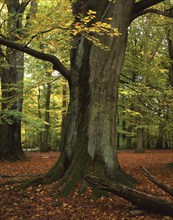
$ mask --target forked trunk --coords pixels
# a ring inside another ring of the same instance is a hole
[[[94,1],[94,8],[88,6],[87,10],[91,9],[97,11],[97,21],[103,20],[112,16],[112,26],[117,28],[121,34],[117,37],[105,36],[98,36],[103,44],[108,45],[111,51],[106,51],[97,46],[85,39],[83,35],[79,35],[80,39],[76,48],[72,52],[72,77],[69,83],[70,91],[70,101],[67,118],[65,138],[63,142],[63,151],[59,160],[47,175],[54,179],[62,177],[60,185],[66,182],[65,191],[67,194],[77,182],[87,173],[92,173],[97,176],[104,177],[126,184],[130,184],[132,179],[122,171],[119,165],[116,154],[116,116],[117,108],[118,86],[119,77],[123,61],[127,38],[127,29],[130,23],[131,15],[133,7],[134,1],[119,0],[114,3],[107,1]],[[79,9],[78,5],[73,9],[83,13],[82,9],[86,10],[83,6]]]

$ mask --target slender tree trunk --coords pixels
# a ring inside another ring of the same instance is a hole
[[[46,93],[45,108],[45,124],[46,122],[45,127],[43,140],[43,144],[41,150],[43,152],[48,152],[49,150],[49,136],[50,120],[50,112],[49,114],[50,109],[50,105],[51,89],[51,85],[48,81],[46,84]]]
[[[144,141],[143,137],[144,133],[144,128],[137,128],[137,147],[136,152],[140,153],[144,152]]]
[[[42,118],[41,113],[41,99],[40,101],[41,97],[41,90],[39,85],[38,88],[38,100],[37,98],[38,104],[38,117],[41,121]],[[41,129],[39,132],[39,145],[40,149],[42,149],[43,143],[43,136],[42,138],[43,134],[41,133],[43,133]]]
[[[132,137],[130,136],[126,136],[126,145],[127,149],[132,149],[133,148],[132,143]],[[127,132],[130,133],[132,133],[133,129],[132,131],[132,126],[128,126],[127,128]]]
[[[159,125],[159,131],[157,132],[159,132],[157,140],[156,147],[158,149],[163,149],[163,148],[164,142],[163,144],[164,140],[163,142],[164,132],[164,126],[163,125]]]
[[[152,136],[150,134],[149,124],[146,132],[146,148],[148,149],[152,149],[153,148],[152,143],[153,143],[152,140]]]
[[[171,38],[170,29],[167,34],[168,48],[169,56],[170,60],[169,75],[169,83],[172,88],[173,86],[173,40]]]

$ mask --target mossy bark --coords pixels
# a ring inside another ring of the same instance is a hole
[[[74,6],[75,13],[81,13],[85,14],[87,10],[91,9],[97,11],[96,22],[104,18],[113,17],[111,23],[113,27],[117,27],[122,35],[116,36],[98,36],[103,44],[107,45],[112,50],[106,51],[97,46],[93,42],[89,42],[83,35],[78,35],[74,42],[77,43],[71,53],[71,77],[69,81],[70,95],[70,103],[66,119],[65,132],[62,149],[62,153],[58,161],[52,169],[46,175],[46,181],[60,180],[56,188],[59,188],[61,194],[69,194],[76,186],[79,180],[82,180],[87,173],[93,174],[97,176],[114,180],[127,185],[133,184],[134,179],[121,170],[116,153],[116,120],[119,77],[123,61],[127,38],[127,29],[130,24],[134,1],[118,0],[115,3],[104,0],[99,1],[93,1],[93,4],[88,4],[80,7],[77,3]]]

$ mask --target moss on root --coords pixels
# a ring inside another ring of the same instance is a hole
[[[75,169],[72,165],[63,177],[64,178],[60,179],[59,184],[54,187],[54,191],[62,187],[62,188],[58,193],[53,196],[55,198],[59,197],[61,195],[67,196],[68,195],[72,192],[77,185],[78,181],[82,178],[82,175],[80,171],[76,169]]]
[[[22,189],[32,186],[37,186],[41,184],[44,184],[45,182],[45,177],[41,176],[43,177],[39,177],[26,180],[22,181],[21,182],[19,186],[18,185],[17,189]]]
[[[116,182],[129,187],[134,188],[134,184],[137,184],[138,182],[136,179],[129,174],[128,174],[120,168],[116,171],[115,177],[114,181],[115,179]]]

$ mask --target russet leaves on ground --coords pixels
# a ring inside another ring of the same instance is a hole
[[[23,219],[27,220],[32,219],[38,220],[43,219],[49,219],[53,220],[58,219],[62,220],[77,219],[98,219],[103,220],[124,219],[128,220],[137,219],[158,219],[156,220],[166,219],[171,220],[171,218],[147,213],[137,209],[128,202],[115,196],[107,197],[108,198],[103,197],[96,199],[91,197],[92,190],[89,187],[88,191],[81,195],[78,195],[76,190],[69,198],[61,197],[55,200],[47,194],[52,188],[54,184],[51,185],[40,185],[37,187],[29,187],[29,188],[16,191],[9,191],[15,186],[8,185],[0,188],[0,194],[1,218],[2,220]],[[119,160],[122,167],[124,169],[135,177],[140,183],[135,187],[142,191],[151,193],[151,194],[159,196],[159,195],[168,200],[172,200],[172,198],[153,184],[140,173],[140,165],[144,166],[155,176],[162,181],[173,186],[172,178],[173,180],[172,167],[166,167],[166,164],[172,162],[172,157],[173,153],[171,150],[153,151],[150,150],[143,154],[135,154],[130,151],[120,152],[118,154]],[[0,178],[0,183],[10,180],[16,180],[23,179],[26,174],[40,174],[48,171],[56,161],[58,156],[58,152],[51,152],[49,153],[27,153],[29,160],[27,161],[11,163],[6,161],[0,161],[0,174],[15,175],[17,176],[14,178]],[[55,202],[58,202],[59,206],[54,207]]]

